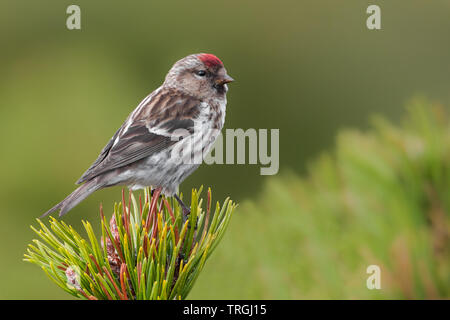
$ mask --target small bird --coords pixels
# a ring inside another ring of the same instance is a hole
[[[81,177],[77,182],[80,186],[62,201],[46,212],[43,217],[59,209],[59,216],[64,215],[91,194],[100,189],[118,185],[125,185],[134,190],[151,186],[167,196],[174,196],[181,205],[184,215],[189,214],[189,209],[177,195],[179,184],[199,166],[198,162],[182,161],[173,155],[173,150],[187,148],[188,144],[193,145],[191,150],[195,155],[204,154],[210,150],[224,124],[227,100],[226,95],[228,90],[227,83],[234,81],[227,73],[221,60],[212,54],[201,53],[188,56],[176,62],[166,76],[164,83],[144,99],[128,117],[103,149],[96,160]],[[178,132],[186,132],[188,135],[180,136]]]

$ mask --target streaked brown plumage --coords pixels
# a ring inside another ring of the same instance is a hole
[[[179,184],[198,167],[200,163],[185,163],[173,157],[173,149],[178,148],[187,148],[189,141],[194,143],[192,152],[196,154],[208,152],[224,123],[226,104],[227,83],[234,81],[227,74],[222,62],[212,54],[194,54],[177,61],[167,75],[163,85],[147,96],[129,116],[103,149],[96,160],[76,183],[82,185],[62,201],[43,215],[60,210],[60,216],[66,213],[92,193],[99,189],[117,185],[126,185],[133,189],[150,186],[161,189],[165,195],[176,195]],[[179,131],[186,132],[180,140]]]

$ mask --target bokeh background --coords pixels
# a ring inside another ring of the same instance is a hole
[[[178,59],[191,53],[210,52],[220,57],[236,82],[230,86],[225,128],[280,128],[280,175],[289,178],[306,175],[308,164],[335,144],[337,133],[344,128],[367,129],[371,115],[380,114],[396,123],[405,112],[405,103],[414,96],[422,95],[445,106],[450,106],[450,2],[446,0],[371,1],[351,0],[210,1],[51,1],[1,0],[0,5],[0,139],[1,153],[0,178],[0,299],[64,299],[69,297],[46,278],[41,270],[22,261],[26,246],[35,236],[29,227],[37,217],[74,189],[74,183],[97,156],[100,150],[142,98],[159,86],[171,65]],[[255,212],[253,204],[275,192],[277,183],[284,186],[283,178],[259,176],[259,165],[204,165],[185,181],[182,187],[184,192],[203,184],[212,187],[215,199],[221,200],[228,196],[242,204],[233,219],[228,233],[205,269],[191,295],[191,299],[230,298],[411,298],[429,297],[426,290],[419,294],[407,295],[401,288],[373,293],[365,288],[365,269],[358,259],[346,260],[337,255],[321,259],[321,246],[317,247],[317,259],[310,259],[310,267],[297,263],[305,253],[295,247],[307,234],[294,230],[283,235],[286,226],[299,225],[303,231],[315,229],[315,223],[291,211],[269,206]],[[98,206],[101,201],[107,212],[120,197],[120,187],[95,193],[63,219],[78,228],[84,218],[98,227]],[[372,32],[366,28],[366,9],[369,4],[379,4],[382,11],[382,30]],[[66,30],[66,7],[74,3],[81,7],[82,30]],[[448,294],[450,283],[439,280],[434,297]],[[290,212],[289,220],[278,224],[277,212]],[[342,269],[354,277],[334,277],[330,272]],[[338,250],[339,243],[329,242],[328,251]]]

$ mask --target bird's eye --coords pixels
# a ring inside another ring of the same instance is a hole
[[[202,77],[206,75],[206,71],[204,70],[200,70],[196,72],[197,75]]]

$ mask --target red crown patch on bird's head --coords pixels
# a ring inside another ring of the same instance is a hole
[[[197,57],[208,67],[224,66],[221,60],[219,58],[212,54],[201,54]]]

